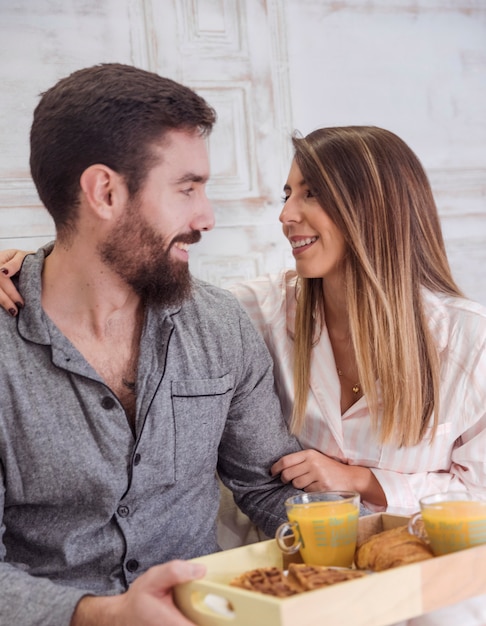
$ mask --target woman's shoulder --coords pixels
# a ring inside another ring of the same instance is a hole
[[[297,279],[297,273],[293,270],[282,270],[280,273],[263,275],[250,280],[238,283],[229,287],[229,291],[234,294],[244,307],[250,313],[251,317],[255,317],[257,311],[269,323],[274,317],[279,316],[287,310],[287,303],[295,301],[295,291]]]
[[[422,293],[425,312],[430,328],[436,335],[442,347],[449,345],[452,341],[469,342],[473,345],[479,343],[486,342],[486,306],[467,298],[434,292],[424,289]]]
[[[424,288],[422,292],[425,307],[432,316],[435,310],[439,316],[451,318],[458,318],[471,316],[486,319],[486,306],[480,303],[464,297],[455,296],[448,294],[433,292]]]
[[[283,270],[274,274],[265,274],[249,280],[236,283],[228,287],[229,291],[241,300],[251,298],[263,302],[269,300],[279,300],[285,297],[289,290],[295,290],[297,275],[294,270]]]

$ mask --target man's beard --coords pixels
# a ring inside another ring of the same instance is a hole
[[[201,233],[197,231],[179,235],[167,243],[162,235],[158,234],[142,217],[136,204],[132,202],[127,205],[124,215],[107,240],[100,244],[99,251],[102,260],[124,280],[141,298],[144,303],[167,307],[179,305],[191,294],[192,282],[188,263],[170,258],[170,251],[175,242],[196,243],[201,239]]]

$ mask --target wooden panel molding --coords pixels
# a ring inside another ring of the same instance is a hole
[[[177,17],[180,35],[180,44],[179,51],[183,54],[190,54],[195,52],[199,55],[244,54],[244,47],[246,50],[246,39],[242,31],[244,24],[242,17],[242,8],[244,3],[227,0],[181,0],[176,3]]]

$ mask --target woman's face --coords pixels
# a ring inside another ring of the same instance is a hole
[[[343,235],[314,197],[297,164],[294,159],[291,166],[287,181],[284,187],[285,202],[279,218],[282,224],[284,234],[290,242],[295,260],[297,273],[301,276],[307,278],[328,278],[337,273],[341,273],[341,263],[345,254],[345,244]]]

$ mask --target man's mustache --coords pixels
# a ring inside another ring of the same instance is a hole
[[[182,234],[177,236],[173,238],[169,247],[172,247],[175,243],[179,242],[189,244],[193,244],[199,242],[201,239],[201,231],[194,230],[189,233]]]

